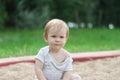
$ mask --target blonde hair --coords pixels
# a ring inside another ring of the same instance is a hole
[[[59,29],[66,28],[67,31],[66,36],[68,39],[69,35],[69,29],[67,25],[63,20],[57,19],[53,19],[49,21],[46,25],[44,29],[44,37],[47,37],[48,33],[48,30],[49,32],[50,28],[55,27],[59,30]]]

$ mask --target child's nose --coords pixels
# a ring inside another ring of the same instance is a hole
[[[60,42],[60,38],[56,38],[57,43],[59,40]]]

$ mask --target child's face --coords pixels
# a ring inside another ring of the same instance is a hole
[[[67,40],[67,35],[66,37],[67,31],[65,28],[60,29],[56,29],[52,28],[48,31],[48,35],[45,39],[47,43],[48,41],[48,43],[50,47],[50,48],[58,50],[62,48],[62,46],[63,48]]]

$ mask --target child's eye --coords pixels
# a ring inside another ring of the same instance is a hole
[[[54,36],[50,36],[54,38],[57,36],[53,35]]]
[[[64,38],[64,36],[60,36],[60,38]]]

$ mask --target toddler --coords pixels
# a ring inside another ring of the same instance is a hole
[[[46,25],[44,31],[44,39],[46,43],[47,41],[48,45],[49,46],[46,46],[40,49],[40,50],[36,56],[35,59],[35,71],[37,80],[81,80],[81,77],[79,75],[75,74],[72,73],[72,61],[73,61],[71,57],[69,52],[63,48],[68,39],[69,35],[69,29],[67,25],[63,20],[57,19],[53,19],[49,21]]]

